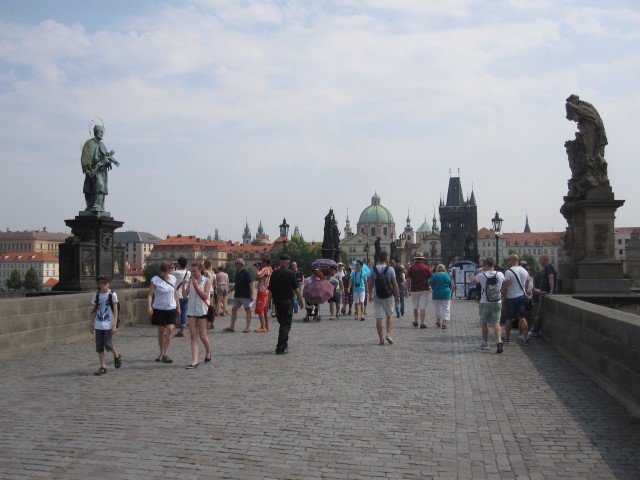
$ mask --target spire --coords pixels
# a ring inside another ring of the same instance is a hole
[[[261,220],[260,220],[257,232],[257,236],[260,236],[264,234],[263,226],[262,225]]]
[[[476,206],[478,206],[477,205],[474,192],[472,187],[471,195],[469,201],[469,205]]]
[[[407,228],[411,228],[410,222],[410,218],[409,209],[408,207],[407,219],[406,220],[407,224]]]
[[[294,228],[293,234],[292,235],[292,239],[297,237],[301,237],[298,226],[296,225]]]
[[[346,224],[344,230],[345,237],[353,235],[352,229],[350,223],[348,209],[347,207]]]
[[[246,245],[251,243],[252,236],[248,225],[248,221],[246,220],[243,236],[242,234],[243,245],[244,244]]]
[[[528,212],[526,215],[526,223],[524,229],[524,233],[531,233],[531,229],[529,225],[528,216]]]
[[[220,241],[219,235],[218,228],[215,229],[214,240],[216,241]]]
[[[432,231],[435,232],[439,230],[439,228],[437,224],[436,214],[435,211],[435,206],[432,220]]]

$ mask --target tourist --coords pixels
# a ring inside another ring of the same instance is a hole
[[[379,345],[385,345],[385,340],[390,344],[394,343],[392,336],[393,324],[393,314],[395,309],[395,305],[399,303],[399,291],[397,282],[395,276],[395,271],[391,266],[387,264],[387,251],[381,251],[378,256],[378,263],[372,273],[368,280],[368,284],[369,298],[374,302],[374,315],[376,319],[376,327],[379,338]],[[386,337],[385,335],[382,322],[384,316],[386,319]]]
[[[505,318],[506,322],[505,327],[505,335],[502,340],[505,345],[510,344],[510,336],[512,327],[517,327],[521,337],[520,344],[523,346],[530,346],[527,338],[528,328],[525,309],[527,301],[525,285],[529,276],[527,271],[523,267],[519,265],[519,257],[515,254],[510,254],[507,260],[509,268],[504,273],[504,280],[502,288],[505,299]]]
[[[497,354],[503,353],[502,332],[500,324],[501,304],[501,292],[504,275],[500,272],[495,272],[495,259],[492,257],[487,257],[484,262],[483,272],[476,275],[471,281],[472,284],[480,284],[482,287],[482,295],[479,308],[482,331],[483,342],[481,346],[481,350],[490,350],[488,342],[488,325],[492,325],[494,329],[497,345]]]
[[[227,300],[229,289],[229,277],[222,266],[220,266],[217,271],[216,276],[216,291],[218,299],[218,302],[216,306],[217,310],[219,316],[224,316],[228,315],[227,306]]]
[[[297,262],[291,262],[291,270],[294,272],[298,286],[301,290],[305,280],[304,273],[298,266]],[[298,304],[297,297],[294,295],[292,299],[293,303],[293,313],[297,313],[299,308],[303,308]]]
[[[209,310],[213,313],[208,320],[207,328],[212,329],[215,313],[217,310],[215,306],[217,301],[216,295],[217,277],[215,272],[212,267],[212,263],[210,259],[206,259],[204,262],[204,275],[210,280],[211,286],[209,293],[209,304],[210,308],[208,308],[207,314],[209,317]]]
[[[107,373],[105,358],[105,349],[113,354],[114,360],[114,365],[116,369],[120,368],[122,361],[122,357],[113,344],[112,336],[116,334],[118,318],[118,301],[116,293],[110,290],[110,278],[101,275],[98,279],[99,290],[95,295],[93,302],[94,308],[90,326],[90,333],[95,335],[96,350],[99,356],[100,366],[94,375],[99,376]]]
[[[355,319],[357,320],[364,321],[366,313],[364,309],[364,305],[366,293],[366,287],[368,279],[367,275],[363,270],[363,263],[360,259],[356,261],[355,269],[351,275],[351,289],[353,292],[353,301],[355,305]]]
[[[188,299],[182,297],[182,286],[189,281],[189,272],[187,268],[187,259],[181,256],[178,260],[178,269],[173,271],[172,274],[176,280],[176,288],[178,295],[180,306],[180,325],[179,332],[175,335],[178,337],[184,337],[184,330],[187,326],[187,320],[186,316]]]
[[[396,280],[398,284],[399,288],[400,302],[396,307],[396,317],[399,318],[404,315],[405,311],[405,301],[406,289],[405,282],[406,278],[405,271],[403,265],[392,262],[395,270],[396,276]]]
[[[253,301],[253,289],[252,280],[250,275],[245,267],[244,259],[240,258],[235,261],[234,265],[236,269],[236,273],[234,285],[228,292],[235,291],[232,307],[230,326],[222,330],[225,332],[234,332],[238,309],[242,307],[245,311],[246,317],[246,325],[242,333],[249,333],[251,320],[251,305]]]
[[[313,320],[320,321],[319,308],[319,304],[310,304],[307,302],[305,309],[306,309],[307,315],[303,321],[308,322],[313,319]],[[314,268],[311,275],[305,280],[305,286],[318,281],[323,280],[323,275],[319,268]]]
[[[539,335],[543,325],[545,304],[545,298],[549,295],[555,294],[555,288],[557,273],[554,267],[550,262],[550,258],[547,254],[539,255],[538,261],[542,269],[539,289],[533,291],[534,293],[539,295],[538,308],[535,316],[533,328],[529,333],[529,337],[535,337]]]
[[[343,308],[342,306],[343,315],[352,315],[353,295],[353,285],[351,281],[352,267],[348,266],[345,271],[345,275],[343,279],[343,284],[345,288],[343,295]],[[347,310],[347,305],[348,307],[348,313]]]
[[[269,258],[262,258],[260,264],[255,264],[259,270],[257,274],[258,280],[258,289],[256,297],[255,313],[258,315],[260,322],[260,327],[254,331],[258,333],[264,333],[269,331],[269,324],[268,309],[269,305],[268,300],[269,293],[268,288],[273,271],[269,265],[270,261]]]
[[[330,309],[330,320],[340,317],[340,308],[342,297],[342,291],[344,291],[344,287],[342,279],[338,274],[336,267],[329,267],[329,276],[327,280],[333,285],[334,289],[334,294],[328,301]]]
[[[191,344],[192,362],[185,368],[192,369],[199,367],[199,358],[198,337],[202,342],[206,352],[204,361],[205,365],[211,362],[211,349],[209,340],[207,336],[207,313],[209,305],[210,292],[212,287],[210,279],[206,276],[204,267],[201,262],[191,262],[191,280],[183,285],[182,290],[183,298],[189,299],[187,315]]]
[[[434,302],[436,322],[436,327],[440,327],[443,329],[448,329],[447,325],[450,320],[451,291],[453,286],[451,276],[447,273],[446,268],[442,263],[436,266],[436,273],[429,279],[429,283],[432,289],[432,298]]]
[[[412,301],[414,308],[414,319],[413,326],[416,327],[420,326],[421,329],[426,329],[426,309],[428,305],[430,285],[428,280],[432,277],[432,272],[426,264],[425,259],[422,253],[418,252],[414,258],[414,263],[409,269],[406,278],[406,286],[408,295],[412,297]],[[417,322],[420,318],[420,324]]]
[[[175,287],[176,281],[175,277],[170,274],[171,268],[171,264],[164,262],[160,262],[160,274],[151,279],[147,298],[148,308],[148,312],[151,316],[151,324],[157,326],[157,339],[160,349],[160,353],[156,360],[165,363],[172,363],[173,361],[168,354],[177,314],[181,313],[178,293]]]
[[[295,273],[289,269],[290,257],[283,253],[279,258],[280,267],[273,273],[268,288],[269,294],[275,306],[279,325],[279,329],[278,340],[276,348],[276,355],[288,354],[288,347],[289,333],[292,325],[293,305],[293,296],[295,295],[300,307],[304,308],[304,301],[301,294],[300,289]]]

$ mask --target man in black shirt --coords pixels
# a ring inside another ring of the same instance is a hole
[[[238,258],[235,262],[236,273],[235,278],[234,285],[228,292],[235,291],[232,308],[231,317],[231,321],[230,326],[222,330],[225,332],[234,332],[238,309],[242,307],[245,311],[246,317],[246,326],[243,332],[248,334],[251,320],[251,312],[250,308],[254,299],[253,294],[253,288],[251,276],[246,269],[244,259]]]
[[[294,292],[299,302],[300,308],[304,308],[304,302],[297,282],[295,273],[289,269],[290,257],[285,254],[280,255],[280,268],[273,272],[268,289],[270,298],[275,304],[277,315],[277,319],[280,325],[276,354],[280,355],[288,353],[288,338],[292,323],[293,307],[293,298]]]

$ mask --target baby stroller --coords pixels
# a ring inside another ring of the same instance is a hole
[[[319,313],[319,305],[312,305],[306,304],[305,307],[306,311],[306,315],[303,319],[303,322],[307,323],[311,321],[321,322],[321,317]]]

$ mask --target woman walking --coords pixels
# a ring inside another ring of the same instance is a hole
[[[160,350],[160,355],[156,358],[156,362],[171,363],[174,361],[169,357],[168,352],[172,337],[177,315],[180,315],[180,309],[178,293],[175,288],[176,278],[170,274],[172,265],[166,262],[161,262],[160,267],[160,275],[152,277],[147,298],[148,308],[148,312],[151,316],[151,324],[157,326],[157,338]]]
[[[444,264],[439,264],[436,269],[436,273],[428,281],[432,288],[432,297],[435,306],[436,326],[446,330],[447,324],[450,320],[450,309],[452,285],[452,281],[450,276],[446,271]]]
[[[211,362],[211,349],[209,340],[207,336],[207,313],[209,305],[209,295],[211,288],[211,282],[205,274],[204,265],[200,262],[192,262],[191,267],[191,281],[184,285],[182,293],[184,298],[189,298],[187,313],[187,319],[191,342],[192,361],[190,365],[185,368],[192,369],[199,367],[199,359],[198,336],[205,348],[206,352],[204,363],[207,364]]]
[[[227,306],[227,300],[229,289],[229,276],[225,271],[223,267],[219,267],[217,271],[216,278],[217,282],[216,291],[218,299],[218,304],[216,305],[218,316],[224,316],[228,315]]]

